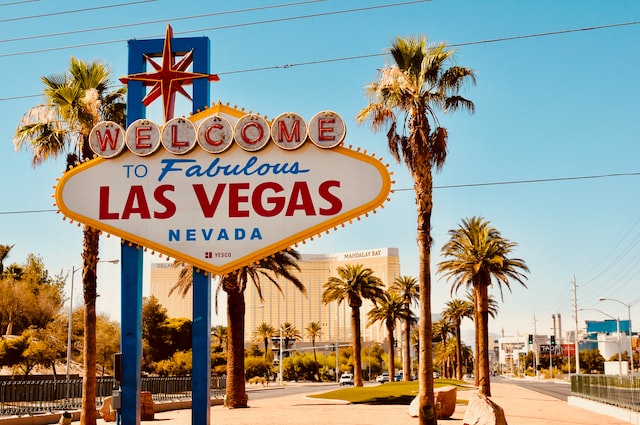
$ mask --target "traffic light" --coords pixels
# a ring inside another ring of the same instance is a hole
[[[556,344],[555,340],[555,336],[550,336],[550,342],[551,346],[555,346]]]
[[[530,334],[528,336],[528,344],[531,345],[533,344],[533,336],[534,335]]]

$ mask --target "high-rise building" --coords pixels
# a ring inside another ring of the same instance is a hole
[[[315,342],[346,342],[351,340],[351,308],[343,301],[339,306],[336,301],[323,306],[322,299],[323,286],[331,276],[337,276],[336,270],[339,266],[360,264],[373,270],[375,276],[379,277],[387,288],[400,274],[400,265],[399,250],[395,248],[381,248],[332,254],[302,254],[298,264],[300,268],[300,278],[306,289],[306,296],[297,290],[293,284],[283,279],[278,280],[282,292],[274,285],[269,282],[262,283],[262,292],[263,300],[261,300],[254,285],[248,285],[245,294],[246,309],[245,318],[245,340],[251,340],[253,332],[262,322],[267,323],[277,329],[285,322],[291,323],[301,332],[303,342],[308,340],[303,329],[312,321],[320,323],[322,330],[321,337]],[[382,325],[367,326],[366,314],[374,305],[366,299],[360,309],[362,329],[361,337],[365,341],[383,341],[386,337],[386,330]]]
[[[160,305],[167,309],[168,316],[172,318],[187,318],[191,320],[193,315],[192,290],[188,290],[184,297],[180,291],[174,291],[170,296],[169,294],[179,279],[180,268],[174,267],[173,262],[164,262],[162,263],[152,263],[150,277],[150,294],[156,297]]]
[[[400,274],[400,263],[399,250],[395,248],[381,248],[330,254],[301,254],[301,258],[298,262],[300,269],[299,277],[306,289],[306,294],[301,293],[292,283],[282,278],[275,279],[280,289],[266,278],[261,281],[262,300],[255,285],[248,283],[245,293],[245,341],[251,341],[253,333],[262,322],[267,323],[277,329],[284,323],[288,322],[295,326],[301,334],[303,343],[309,340],[303,331],[312,320],[321,324],[322,334],[315,342],[346,343],[351,342],[351,309],[346,302],[332,302],[327,305],[322,303],[323,286],[331,276],[337,276],[336,269],[341,266],[360,264],[364,267],[373,270],[375,276],[381,279],[386,289]],[[167,310],[170,317],[192,317],[192,297],[190,292],[184,298],[178,293],[167,295],[177,280],[179,269],[175,269],[171,263],[154,263],[151,267],[151,292]],[[362,340],[380,342],[386,339],[386,330],[383,324],[368,326],[366,314],[374,305],[365,299],[360,309],[360,316],[362,327]]]

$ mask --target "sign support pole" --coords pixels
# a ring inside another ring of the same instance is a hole
[[[192,287],[193,301],[192,348],[192,425],[210,425],[210,398],[211,376],[210,370],[211,324],[211,276],[193,268],[193,283]]]

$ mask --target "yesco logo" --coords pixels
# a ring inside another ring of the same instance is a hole
[[[245,151],[253,152],[263,149],[271,140],[279,147],[286,150],[294,150],[300,148],[308,139],[320,148],[333,148],[342,143],[346,134],[346,127],[343,120],[337,113],[330,111],[321,111],[313,116],[308,123],[298,114],[289,112],[281,114],[270,123],[262,116],[255,114],[244,114],[233,124],[223,116],[211,116],[200,122],[198,126],[186,118],[174,118],[161,127],[149,120],[141,119],[134,122],[125,130],[116,123],[109,121],[98,123],[91,131],[89,141],[91,148],[95,154],[103,158],[112,158],[118,155],[126,148],[136,155],[141,156],[151,155],[158,150],[161,145],[168,151],[176,155],[187,154],[197,145],[210,154],[219,154],[227,150],[234,142]]]

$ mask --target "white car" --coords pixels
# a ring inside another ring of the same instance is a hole
[[[388,372],[384,372],[382,373],[376,377],[376,381],[379,383],[382,383],[389,382],[389,374]]]
[[[346,385],[354,385],[354,379],[352,374],[348,373],[345,373],[340,376],[339,382],[341,386]]]

